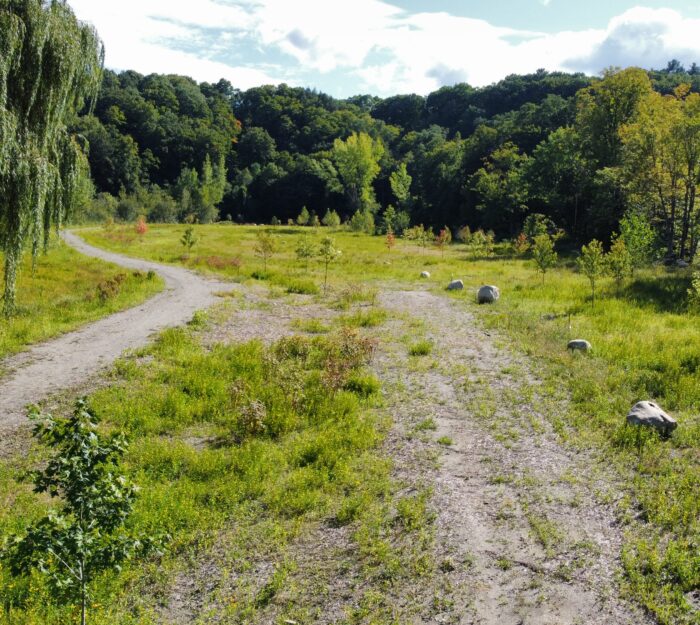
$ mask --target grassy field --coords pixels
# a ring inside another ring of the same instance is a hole
[[[698,622],[689,609],[687,593],[700,588],[700,377],[700,327],[697,316],[685,310],[685,294],[691,280],[688,270],[649,268],[618,286],[604,279],[596,305],[591,304],[588,281],[574,270],[573,260],[565,260],[542,280],[530,260],[510,258],[504,249],[497,249],[494,257],[472,259],[463,246],[453,245],[443,253],[429,247],[426,251],[404,240],[388,251],[382,237],[366,237],[339,230],[331,234],[344,255],[328,270],[331,288],[351,299],[356,290],[389,282],[405,286],[418,285],[421,269],[431,272],[430,287],[441,292],[451,278],[463,278],[467,291],[449,294],[461,300],[489,326],[500,329],[515,347],[542,362],[541,373],[552,394],[560,394],[563,388],[570,397],[569,412],[556,416],[554,425],[570,443],[600,449],[619,470],[621,489],[620,511],[628,524],[628,536],[623,555],[628,591],[665,623]],[[323,266],[317,261],[298,261],[294,251],[302,235],[318,241],[325,231],[313,234],[309,229],[280,227],[271,229],[278,237],[279,249],[262,272],[262,262],[255,254],[256,228],[220,225],[195,227],[200,242],[187,255],[179,241],[183,226],[153,226],[143,242],[127,231],[94,229],[82,232],[88,241],[112,250],[226,275],[241,281],[265,278],[273,290],[316,293],[323,282]],[[680,427],[668,441],[646,432],[640,434],[625,425],[625,415],[632,404],[641,399],[655,399],[678,419]],[[495,306],[476,306],[474,290],[482,284],[498,284],[502,298]],[[565,348],[568,338],[585,338],[593,344],[592,355],[568,354]]]
[[[413,496],[393,502],[390,462],[377,452],[388,425],[374,413],[379,383],[363,368],[374,348],[373,340],[351,328],[343,327],[326,336],[284,339],[268,348],[257,342],[202,350],[196,332],[207,323],[200,314],[189,328],[167,330],[153,346],[116,365],[114,385],[93,394],[89,404],[103,417],[105,430],[123,429],[134,443],[126,459],[128,473],[142,487],[132,525],[155,535],[170,535],[166,555],[156,561],[126,567],[119,575],[104,575],[90,601],[91,624],[168,622],[183,615],[163,614],[173,583],[197,566],[227,570],[216,578],[218,593],[211,610],[228,622],[252,622],[280,592],[288,596],[282,618],[310,623],[316,608],[300,600],[293,584],[294,555],[287,552],[290,544],[310,533],[320,520],[337,528],[350,527],[365,580],[376,580],[366,607],[356,615],[348,614],[346,623],[387,622],[392,609],[380,600],[378,589],[410,571],[410,549],[400,548],[400,542],[413,542],[424,526],[425,502]],[[0,622],[16,625],[57,625],[73,621],[75,610],[52,607],[41,577],[18,580],[0,568]],[[0,536],[18,530],[46,509],[47,501],[33,497],[26,471],[46,453],[36,448],[30,456],[0,463]],[[252,566],[260,568],[251,586],[241,586],[237,579]]]
[[[163,288],[163,281],[157,276],[131,273],[98,260],[85,257],[63,244],[55,244],[47,255],[39,257],[35,272],[32,272],[31,259],[25,259],[18,284],[17,314],[9,319],[0,319],[0,359],[10,354],[20,351],[33,343],[39,342],[76,328],[85,323],[140,303]]]

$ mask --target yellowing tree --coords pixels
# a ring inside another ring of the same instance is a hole
[[[663,96],[657,93],[650,93],[641,101],[638,114],[634,121],[622,127],[620,134],[624,146],[622,154],[622,169],[626,183],[626,191],[631,204],[643,207],[653,222],[659,223],[667,256],[692,260],[697,250],[700,233],[700,211],[696,199],[700,186],[700,94],[690,93],[688,85],[681,85],[673,95]]]
[[[379,161],[385,152],[381,139],[374,139],[365,133],[354,133],[344,141],[336,139],[333,146],[333,159],[343,184],[350,208],[353,212],[371,210],[375,203],[372,183],[380,171]]]

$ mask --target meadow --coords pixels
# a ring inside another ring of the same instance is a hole
[[[323,281],[323,265],[317,260],[298,260],[294,252],[302,236],[316,241],[330,233],[343,255],[329,267],[329,282],[335,293],[350,293],[368,287],[428,288],[465,302],[467,309],[477,314],[485,325],[501,331],[512,348],[534,357],[547,389],[555,396],[564,389],[569,399],[569,412],[553,416],[555,427],[569,443],[601,451],[618,470],[621,479],[620,514],[631,525],[623,556],[629,592],[667,624],[690,618],[686,594],[700,587],[700,423],[700,328],[697,315],[686,307],[686,291],[690,285],[691,270],[657,266],[643,269],[619,285],[610,278],[603,279],[597,300],[593,304],[587,279],[576,271],[574,257],[565,257],[542,278],[528,258],[515,257],[505,245],[497,246],[490,258],[474,257],[464,245],[454,244],[443,251],[402,240],[392,249],[387,248],[383,237],[370,237],[341,230],[332,232],[292,227],[269,228],[277,238],[279,248],[262,271],[262,260],[255,255],[256,228],[221,225],[195,227],[199,241],[188,254],[179,241],[183,226],[154,226],[144,243],[127,231],[86,230],[82,233],[89,242],[112,250],[224,275],[239,281],[265,280],[273,291],[318,293]],[[680,427],[668,441],[648,432],[640,433],[625,425],[625,415],[636,400],[655,399],[679,421]],[[482,284],[495,284],[501,288],[501,299],[495,306],[477,306],[474,291]],[[592,355],[568,354],[565,343],[571,338],[585,338],[593,344]],[[465,280],[465,291],[446,293],[444,288],[453,277]],[[419,277],[422,270],[430,271],[431,279],[421,281]]]
[[[276,596],[314,596],[314,586],[299,589],[290,547],[320,525],[350,529],[358,551],[351,563],[341,559],[328,575],[343,574],[343,567],[358,567],[368,589],[360,608],[342,623],[391,622],[390,589],[402,575],[427,576],[436,566],[428,557],[430,537],[429,494],[403,497],[391,476],[391,461],[381,454],[381,444],[392,423],[379,416],[380,384],[365,367],[374,341],[381,341],[387,316],[377,297],[385,288],[430,289],[463,304],[484,326],[496,329],[502,349],[528,354],[541,380],[538,396],[561,398],[567,410],[548,415],[564,443],[600,454],[616,474],[616,497],[600,503],[615,506],[625,529],[623,588],[665,624],[698,622],[686,599],[700,584],[700,420],[700,332],[696,315],[684,308],[689,271],[650,266],[619,286],[606,278],[594,306],[587,280],[577,272],[572,258],[565,258],[542,279],[530,259],[514,257],[504,244],[491,257],[474,257],[464,245],[454,243],[443,251],[401,240],[389,250],[384,239],[337,230],[284,227],[269,228],[279,245],[265,267],[255,250],[259,227],[223,225],[194,226],[197,242],[189,251],[179,242],[186,226],[152,226],[143,239],[122,227],[84,229],[79,232],[89,243],[125,254],[188,267],[268,289],[271,305],[290,294],[307,293],[311,301],[341,310],[336,325],[305,318],[300,307],[296,326],[312,336],[284,339],[268,347],[258,342],[203,348],[198,337],[210,322],[197,314],[190,327],[165,331],[155,344],[116,364],[108,386],[89,397],[106,430],[124,430],[133,442],[127,457],[128,473],[142,488],[132,525],[155,535],[170,535],[169,547],[162,559],[125,567],[121,574],[100,579],[91,604],[91,622],[148,624],[183,616],[163,613],[173,584],[190,569],[229,571],[215,593],[216,614],[242,622],[256,622]],[[32,494],[27,471],[45,456],[45,450],[35,446],[26,457],[0,461],[0,535],[11,534],[42,513],[49,502]],[[40,576],[18,581],[0,568],[4,622],[20,625],[67,623],[70,609],[53,607]],[[624,426],[629,407],[640,399],[655,399],[678,419],[680,426],[669,440]],[[342,254],[329,265],[328,291],[324,293],[324,265],[317,259],[297,259],[295,250],[304,236],[317,243],[329,233]],[[320,608],[285,599],[280,617],[306,623]],[[501,287],[501,298],[494,306],[477,306],[474,291],[483,283]],[[252,566],[260,568],[262,585],[240,588],[235,580]],[[565,349],[568,338],[585,338],[593,344],[592,354],[571,354]],[[406,347],[415,359],[430,354],[433,345],[414,337]],[[447,293],[444,288],[453,277],[465,280],[465,291]]]
[[[129,272],[99,260],[84,257],[64,244],[55,241],[46,255],[40,255],[33,271],[31,258],[25,258],[19,277],[17,311],[13,317],[0,319],[0,359],[24,349],[33,343],[43,341],[115,312],[137,305],[162,289],[164,284],[158,276]]]

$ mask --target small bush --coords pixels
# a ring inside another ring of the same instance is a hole
[[[343,388],[360,396],[365,398],[370,396],[379,392],[380,388],[380,382],[375,376],[365,373],[355,373],[348,379]]]
[[[119,273],[114,276],[97,284],[97,295],[100,301],[104,303],[118,296],[124,283],[128,276],[124,273]]]
[[[428,340],[420,340],[410,346],[408,352],[410,356],[424,356],[428,355],[432,352],[433,346],[432,342]]]
[[[319,287],[314,283],[310,281],[300,280],[293,280],[288,284],[287,289],[287,293],[294,294],[316,295],[320,292]]]

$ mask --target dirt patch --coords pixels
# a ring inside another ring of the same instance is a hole
[[[544,400],[528,362],[497,346],[463,305],[423,291],[383,293],[381,305],[425,322],[425,335],[435,343],[435,352],[422,366],[406,357],[406,346],[397,341],[399,328],[395,328],[393,350],[384,350],[375,369],[385,382],[394,386],[389,407],[394,418],[397,440],[397,473],[406,483],[423,484],[429,475],[434,485],[433,504],[436,512],[437,560],[445,563],[449,592],[444,611],[435,621],[503,625],[527,623],[560,625],[580,623],[614,625],[654,622],[619,598],[621,531],[612,506],[602,503],[599,495],[615,486],[597,458],[561,445],[546,416],[555,410],[565,414],[567,405]],[[433,432],[425,434],[426,419]]]

